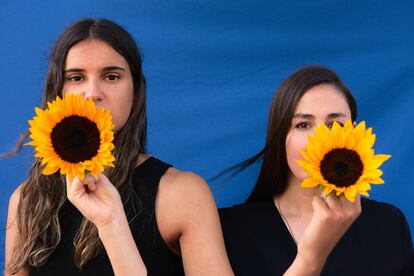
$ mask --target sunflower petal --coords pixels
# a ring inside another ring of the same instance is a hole
[[[366,138],[365,137],[366,128],[365,121],[361,121],[354,129],[354,134],[353,132],[356,141],[360,141],[364,139],[362,138]]]
[[[369,135],[360,142],[357,146],[357,151],[362,155],[370,150],[372,150],[371,149],[375,142],[376,137],[375,134],[371,134],[373,135]]]
[[[312,188],[317,186],[320,185],[320,181],[317,180],[317,179],[310,177],[308,178],[306,178],[302,181],[301,186],[301,187],[306,188]]]
[[[344,193],[346,198],[351,202],[353,203],[355,202],[356,192],[357,192],[355,186],[349,186],[351,187],[347,187]]]
[[[48,165],[43,169],[42,174],[45,175],[51,175],[55,173],[59,170],[59,167],[55,166]]]
[[[332,135],[335,143],[335,147],[338,148],[343,148],[345,144],[345,138],[342,127],[340,126],[338,122],[335,121],[333,124],[332,131]]]
[[[381,170],[377,169],[372,169],[374,170],[369,170],[363,173],[363,176],[367,178],[374,179],[379,177],[384,173]]]
[[[382,178],[378,177],[379,178],[375,178],[371,179],[367,178],[364,180],[369,183],[377,185],[382,184],[384,184],[384,180]]]
[[[383,163],[391,157],[391,155],[390,155],[379,154],[375,155],[366,167],[367,170],[371,169],[375,169],[380,167]]]
[[[356,184],[357,190],[359,192],[363,191],[367,191],[371,189],[371,187],[369,183],[365,181],[361,182],[360,182]]]

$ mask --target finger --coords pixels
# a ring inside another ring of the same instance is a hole
[[[361,204],[361,195],[359,194],[357,194],[355,198],[355,204],[360,206]]]
[[[99,172],[98,172],[96,177],[97,181],[103,181],[101,180],[105,181],[109,181],[108,179],[103,173]]]
[[[355,198],[355,206],[356,210],[358,213],[359,215],[362,211],[361,198],[361,197],[358,193]]]
[[[96,189],[96,185],[94,177],[89,174],[85,177],[85,178],[83,182],[83,185],[86,185],[88,187],[89,191],[95,191]]]
[[[111,183],[107,177],[102,173],[98,172],[97,175],[96,177],[95,175],[95,181],[98,186],[97,188],[100,189],[98,188],[108,189],[109,186],[107,186]]]
[[[66,184],[67,188],[70,186],[73,181],[73,178],[68,176],[67,174],[66,176]]]
[[[360,214],[361,212],[360,197],[358,194],[355,198],[355,202],[350,201],[344,196],[340,199],[343,205],[343,209],[344,221],[347,224],[351,225]]]
[[[70,201],[72,201],[79,195],[83,194],[85,190],[85,188],[82,183],[80,179],[77,177],[71,178],[67,176],[66,179],[66,184],[67,196]]]
[[[346,197],[342,195],[340,198],[340,200],[345,207],[350,208],[355,204],[353,203],[346,198]]]
[[[93,176],[93,177],[95,181],[95,182],[99,182],[102,177],[103,176],[105,176],[100,172],[99,172],[95,175],[90,174]]]
[[[343,203],[344,207],[350,210],[353,210],[354,213],[359,214],[361,211],[361,198],[359,194],[355,196],[355,202],[353,203],[346,199],[345,197],[341,198],[341,200]]]
[[[360,196],[358,193],[355,197],[355,201],[353,202],[349,201],[345,196],[342,196],[341,199],[340,199],[343,205],[349,207],[353,206],[360,205]]]
[[[312,205],[314,210],[314,212],[320,213],[324,212],[328,212],[329,210],[329,209],[324,199],[319,196],[315,196],[312,201]]]
[[[332,193],[328,195],[325,201],[328,207],[332,210],[336,212],[336,211],[340,211],[343,207],[343,205],[342,203],[334,193]]]
[[[67,174],[66,177],[66,183],[67,191],[74,190],[78,188],[80,186],[81,182],[79,178],[80,177],[74,176],[76,177],[69,177]]]
[[[100,181],[96,183],[97,185],[97,192],[104,194],[112,198],[112,199],[121,200],[119,192],[114,184],[102,173],[98,173],[99,180]]]
[[[332,193],[327,193],[326,190],[322,190],[320,195],[323,200],[327,200],[325,199]]]

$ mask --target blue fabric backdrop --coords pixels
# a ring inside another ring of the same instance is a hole
[[[353,92],[359,104],[359,120],[366,120],[377,135],[376,152],[394,155],[383,167],[386,185],[373,187],[371,198],[392,203],[401,208],[407,217],[413,231],[414,227],[413,188],[411,176],[413,162],[414,114],[412,106],[414,102],[414,31],[413,2],[373,1],[250,1],[246,0],[228,1],[171,1],[167,0],[123,1],[46,1],[2,1],[0,5],[0,94],[0,152],[5,152],[14,146],[17,137],[27,126],[27,120],[34,116],[33,107],[40,103],[48,55],[55,40],[64,28],[74,20],[85,17],[106,17],[116,21],[128,29],[138,41],[144,56],[144,68],[148,83],[149,152],[181,169],[193,171],[208,179],[223,169],[254,154],[263,146],[268,109],[273,91],[287,75],[304,65],[316,63],[328,66],[336,71]],[[26,147],[21,155],[0,162],[0,270],[4,262],[4,235],[8,200],[13,190],[25,179],[32,160],[32,150]],[[222,207],[242,202],[249,193],[255,180],[258,166],[253,166],[228,183],[221,181],[209,183],[218,205]]]

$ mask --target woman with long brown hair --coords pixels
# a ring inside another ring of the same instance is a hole
[[[307,260],[306,271],[324,275],[413,275],[413,247],[407,222],[401,211],[394,206],[359,197],[352,203],[343,197],[339,198],[331,194],[327,197],[322,194],[319,188],[302,189],[299,185],[308,175],[295,161],[302,159],[300,152],[304,149],[312,130],[323,123],[329,128],[336,122],[343,126],[348,119],[355,123],[357,118],[357,108],[355,99],[337,75],[329,69],[321,66],[308,66],[290,75],[275,92],[270,109],[265,148],[251,158],[235,166],[229,170],[241,170],[261,159],[261,167],[256,184],[246,203],[221,210],[220,215],[228,255],[234,271],[238,275],[281,275],[299,258]],[[340,168],[342,173],[348,173],[346,168]],[[320,252],[311,256],[305,252]]]
[[[36,159],[25,182],[18,187],[10,198],[6,235],[6,275],[147,275],[206,275],[233,275],[226,255],[217,211],[214,200],[206,182],[193,173],[178,171],[167,164],[146,154],[146,89],[139,51],[131,35],[123,28],[111,21],[103,19],[85,19],[74,23],[66,29],[57,41],[50,58],[42,106],[43,109],[58,96],[76,93],[94,101],[97,107],[109,109],[115,126],[114,153],[116,163],[114,168],[108,168],[97,179],[88,174],[83,181],[78,178],[63,178],[58,172],[47,176],[42,174],[43,166],[40,159]],[[69,156],[67,161],[77,162],[86,158],[87,150],[74,156]]]

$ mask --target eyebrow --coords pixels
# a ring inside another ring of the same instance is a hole
[[[314,119],[315,117],[315,116],[311,114],[301,113],[297,113],[292,117],[295,118],[310,119]],[[346,115],[342,113],[331,113],[326,117],[329,119],[341,117],[346,117]]]
[[[116,66],[108,66],[103,68],[100,70],[104,72],[120,70],[122,71],[126,71],[126,69],[122,67]],[[80,68],[69,68],[64,70],[64,73],[75,72],[85,72],[85,70]]]

